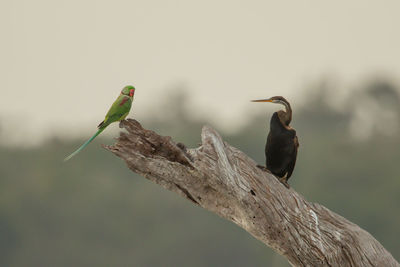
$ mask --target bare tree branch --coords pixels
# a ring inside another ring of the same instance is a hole
[[[128,133],[122,132],[115,145],[105,147],[123,159],[131,170],[164,187],[183,196],[197,205],[216,213],[222,217],[232,221],[288,259],[293,266],[400,266],[399,264],[383,246],[367,232],[339,215],[316,203],[310,203],[294,190],[285,188],[273,175],[258,168],[256,162],[242,152],[226,143],[214,129],[204,126],[201,134],[202,142],[200,148],[188,149],[182,144],[175,144],[170,137],[161,136],[152,131],[144,129],[136,120],[121,121],[120,126],[126,129]]]

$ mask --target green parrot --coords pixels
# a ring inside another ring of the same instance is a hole
[[[106,115],[104,120],[98,125],[98,131],[88,140],[74,152],[64,159],[64,162],[67,161],[77,154],[82,150],[93,140],[109,125],[114,122],[122,120],[126,118],[130,110],[132,103],[134,95],[135,89],[133,86],[129,85],[123,88],[120,94],[111,107]]]

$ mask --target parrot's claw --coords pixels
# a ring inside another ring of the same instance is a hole
[[[178,146],[181,150],[186,152],[187,151],[187,147],[182,143],[177,143],[177,148]]]

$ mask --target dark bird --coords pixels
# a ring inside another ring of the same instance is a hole
[[[295,166],[297,156],[297,152],[299,144],[298,139],[296,135],[296,131],[292,128],[289,125],[292,119],[292,110],[288,101],[281,96],[275,96],[268,99],[252,100],[252,102],[270,102],[284,105],[285,109],[273,113],[270,123],[270,131],[267,138],[267,142],[265,147],[266,165],[267,169],[279,179],[285,186],[289,188],[288,180],[291,176]]]

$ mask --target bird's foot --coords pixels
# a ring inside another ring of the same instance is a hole
[[[287,181],[286,176],[282,177],[278,178],[278,179],[285,187],[289,189],[290,187],[290,186]]]
[[[188,158],[192,161],[193,161],[193,157],[189,154],[187,147],[182,143],[177,143],[177,147],[180,148],[187,158]]]
[[[270,172],[265,166],[264,166],[257,164],[257,167],[263,171],[271,173]]]
[[[177,148],[178,146],[181,150],[186,152],[187,151],[187,147],[182,143],[178,142],[180,143],[177,143]]]

